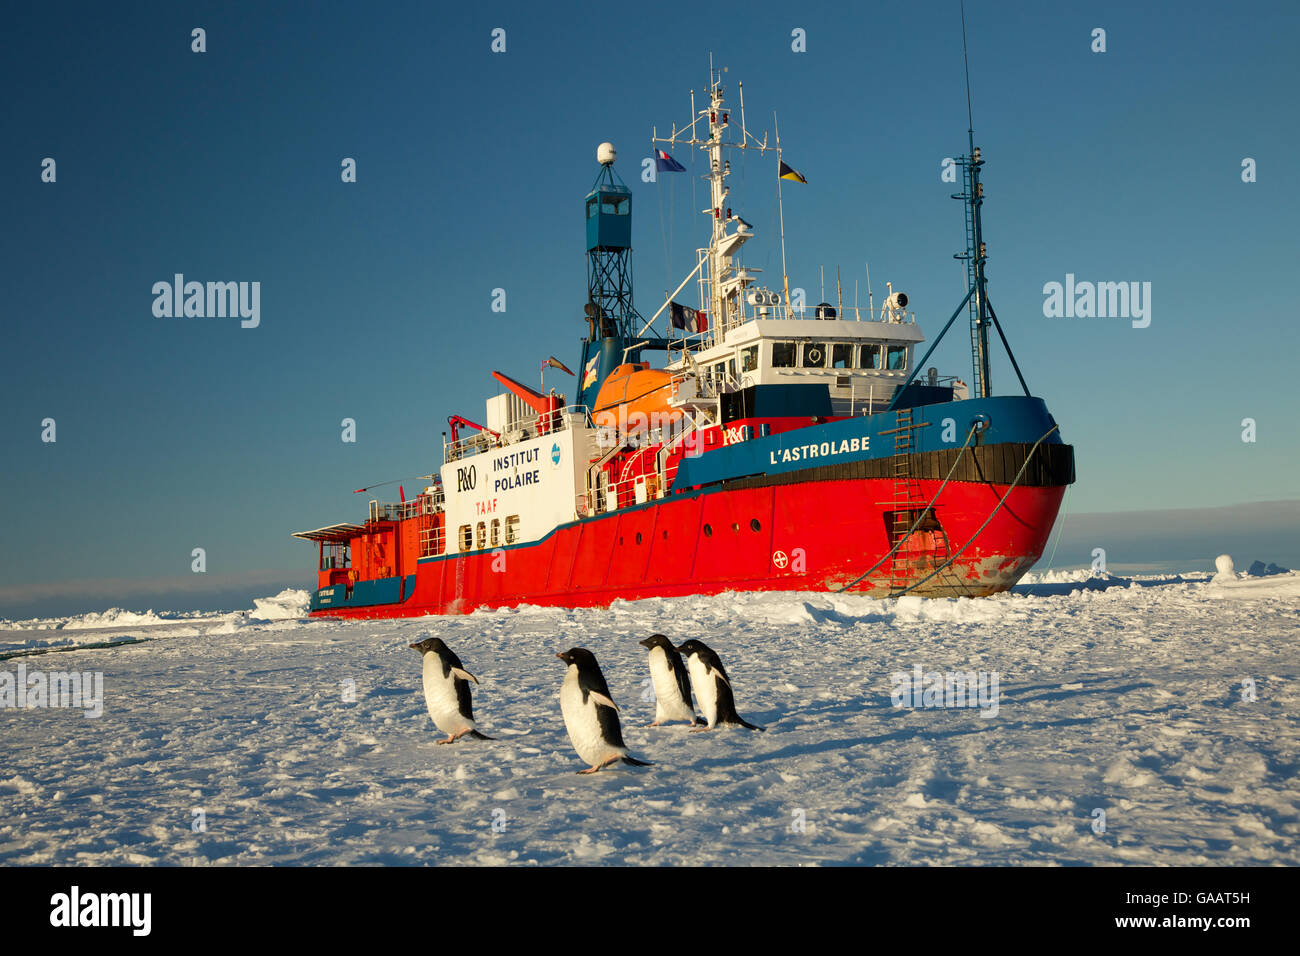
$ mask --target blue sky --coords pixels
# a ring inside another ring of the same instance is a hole
[[[4,306],[2,614],[91,610],[184,586],[177,606],[194,607],[275,581],[310,581],[311,549],[288,533],[362,515],[358,486],[436,469],[447,414],[481,417],[495,368],[529,383],[545,355],[576,362],[585,284],[581,201],[596,175],[595,145],[612,140],[634,195],[634,268],[640,309],[648,315],[690,267],[700,232],[687,174],[644,185],[637,174],[652,130],[688,120],[688,90],[705,88],[709,53],[744,85],[749,126],[768,130],[777,111],[786,159],[810,180],[784,189],[791,284],[817,290],[819,266],[840,267],[848,297],[856,280],[908,291],[923,328],[933,336],[963,295],[961,211],[939,165],[966,148],[958,6],[950,2],[857,7],[756,2],[709,28],[695,3],[619,6],[378,4],[51,4],[14,8],[0,44],[7,149],[0,158]],[[1298,448],[1295,307],[1297,189],[1300,10],[1295,4],[970,3],[968,15],[977,142],[984,151],[990,293],[1032,390],[1046,399],[1078,456],[1073,512],[1137,512],[1295,499]],[[261,326],[242,330],[237,319],[155,318],[151,286],[179,272],[199,281],[260,281]],[[1070,273],[1080,280],[1151,282],[1152,321],[1044,318],[1042,286]],[[757,227],[745,259],[780,284],[774,181],[766,159],[733,176],[733,206]],[[957,334],[930,363],[969,379],[970,361]],[[208,577],[190,575],[192,548],[206,548]],[[342,158],[357,159],[357,183],[340,182]],[[357,420],[357,443],[340,442],[342,418]],[[993,366],[996,390],[1012,388],[1006,362]],[[207,53],[191,53],[192,28],[207,30]],[[1256,160],[1258,182],[1242,183],[1242,158]],[[506,29],[506,53],[490,51],[493,28]],[[791,52],[793,28],[806,30],[807,53]],[[41,182],[43,158],[56,159],[57,182]],[[57,442],[40,441],[44,418],[57,421]],[[496,287],[507,289],[507,312],[490,311]],[[1089,50],[1096,27],[1106,30],[1106,53]],[[1257,441],[1240,440],[1246,417],[1257,420]]]

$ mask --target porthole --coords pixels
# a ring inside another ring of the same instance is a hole
[[[703,527],[703,532],[706,537],[711,537],[713,532],[711,526],[706,523]]]
[[[642,542],[642,533],[637,531],[635,538],[636,544],[640,545]]]
[[[757,518],[753,518],[750,522],[750,528],[755,532],[759,532],[761,529],[761,525]]]
[[[668,539],[668,532],[669,531],[665,530],[662,533],[663,539],[666,540]]]
[[[733,522],[732,527],[734,533],[738,533],[740,529],[740,526],[738,522]]]

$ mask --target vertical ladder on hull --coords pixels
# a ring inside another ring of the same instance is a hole
[[[907,535],[928,501],[921,493],[912,473],[912,464],[917,450],[913,432],[922,425],[913,421],[913,408],[897,409],[894,436],[892,523],[890,530],[890,544],[891,548]],[[890,559],[889,576],[889,594],[894,596],[947,560],[952,549],[944,531],[938,527],[931,529],[918,528]],[[949,569],[940,578],[955,580],[955,575]],[[923,541],[929,546],[918,550]]]
[[[913,431],[916,426],[912,418],[913,408],[907,408],[896,411],[896,426],[894,430],[893,493],[891,547],[899,542],[908,532],[915,519],[913,515],[913,504],[916,497],[916,490],[912,479],[911,456],[915,449]],[[890,595],[894,595],[905,588],[914,565],[906,541],[891,560],[889,573]]]

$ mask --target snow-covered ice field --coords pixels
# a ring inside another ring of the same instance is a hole
[[[886,600],[818,594],[738,594],[617,604],[610,610],[521,609],[450,618],[350,623],[300,620],[303,592],[286,592],[246,613],[165,615],[112,612],[73,619],[0,623],[0,655],[0,672],[103,671],[103,715],[95,720],[74,709],[0,709],[5,754],[0,771],[0,863],[12,864],[1205,864],[1300,864],[1300,730],[1296,722],[1300,668],[1300,573],[1211,583],[1208,574],[1089,579],[1085,572],[1048,572],[992,599]],[[718,651],[730,674],[741,715],[769,730],[692,733],[683,725],[652,729],[646,651],[635,642],[654,632],[701,639]],[[553,655],[574,645],[594,651],[610,684],[631,752],[656,764],[586,775],[565,734],[557,697],[566,667]],[[421,696],[419,654],[406,646],[426,633],[442,637],[482,683],[473,692],[478,727],[498,740],[441,746]],[[996,717],[968,708],[896,708],[891,674],[984,670],[1000,675]],[[26,653],[78,645],[74,653]],[[85,648],[130,637],[139,643]]]

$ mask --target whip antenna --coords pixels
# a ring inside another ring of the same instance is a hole
[[[973,119],[971,103],[971,98],[969,74],[969,65],[967,49],[966,26],[964,15],[964,0],[962,0],[961,5],[962,36],[963,42],[963,55],[968,112],[968,130],[973,136]]]

